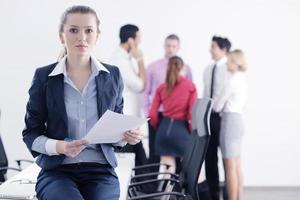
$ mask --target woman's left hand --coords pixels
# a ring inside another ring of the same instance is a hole
[[[131,131],[127,131],[124,135],[124,141],[125,141],[131,145],[134,145],[138,143],[143,139],[144,133],[140,130],[129,130]]]

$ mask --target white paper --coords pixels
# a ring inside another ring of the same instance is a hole
[[[127,131],[134,129],[138,129],[142,125],[147,122],[148,119],[144,118],[142,118],[116,113],[109,110],[107,110],[103,115],[97,122],[83,139],[87,140],[90,144],[109,143],[116,143],[120,141],[124,138],[124,133]]]

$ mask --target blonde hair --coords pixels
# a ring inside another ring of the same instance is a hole
[[[238,65],[239,69],[239,71],[243,71],[243,72],[247,70],[248,67],[247,66],[245,56],[242,50],[238,49],[236,50],[234,50],[228,53],[228,57],[236,64]]]
[[[80,13],[81,14],[92,14],[95,16],[96,20],[97,28],[97,32],[100,33],[99,24],[100,26],[100,21],[98,17],[96,11],[91,8],[87,6],[79,5],[74,5],[76,6],[72,6],[66,9],[64,13],[62,14],[59,26],[59,31],[60,33],[64,31],[64,26],[67,20],[67,16],[70,14]],[[66,54],[67,56],[67,52],[65,47],[63,47],[63,48],[59,54],[58,59],[59,62]]]

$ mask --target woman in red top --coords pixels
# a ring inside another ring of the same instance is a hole
[[[176,158],[182,157],[184,152],[185,146],[190,137],[190,127],[192,107],[197,97],[197,93],[195,85],[190,81],[181,76],[180,72],[184,64],[182,58],[175,56],[169,59],[166,82],[159,86],[157,90],[149,112],[151,120],[150,122],[153,127],[157,129],[155,144],[155,153],[161,157],[161,162],[171,166],[168,170],[168,172],[175,173],[176,169]],[[163,108],[163,118],[158,125],[158,110],[161,105]]]

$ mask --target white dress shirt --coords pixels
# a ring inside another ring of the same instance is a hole
[[[230,76],[226,85],[222,88],[221,92],[215,99],[214,106],[213,106],[215,111],[218,112],[226,112],[243,113],[247,98],[248,94],[248,88],[245,73],[241,72],[237,72],[235,73],[230,75]]]
[[[115,51],[112,56],[109,62],[109,63],[114,65],[118,67],[120,70],[124,83],[124,90],[123,94],[124,102],[124,106],[123,110],[124,114],[126,114],[136,116],[141,116],[141,101],[142,99],[141,94],[143,90],[144,86],[144,82],[138,75],[138,66],[136,62],[125,49],[120,46],[115,50]]]
[[[215,64],[216,66],[214,80],[214,85],[212,98],[215,99],[215,97],[219,95],[223,87],[226,83],[228,79],[229,73],[227,70],[227,64],[226,66],[227,61],[227,57],[224,57],[218,61],[213,63],[206,68],[204,72],[204,78],[203,76],[204,84],[204,88],[203,97],[207,97],[210,98],[211,89],[212,73],[212,71]]]

